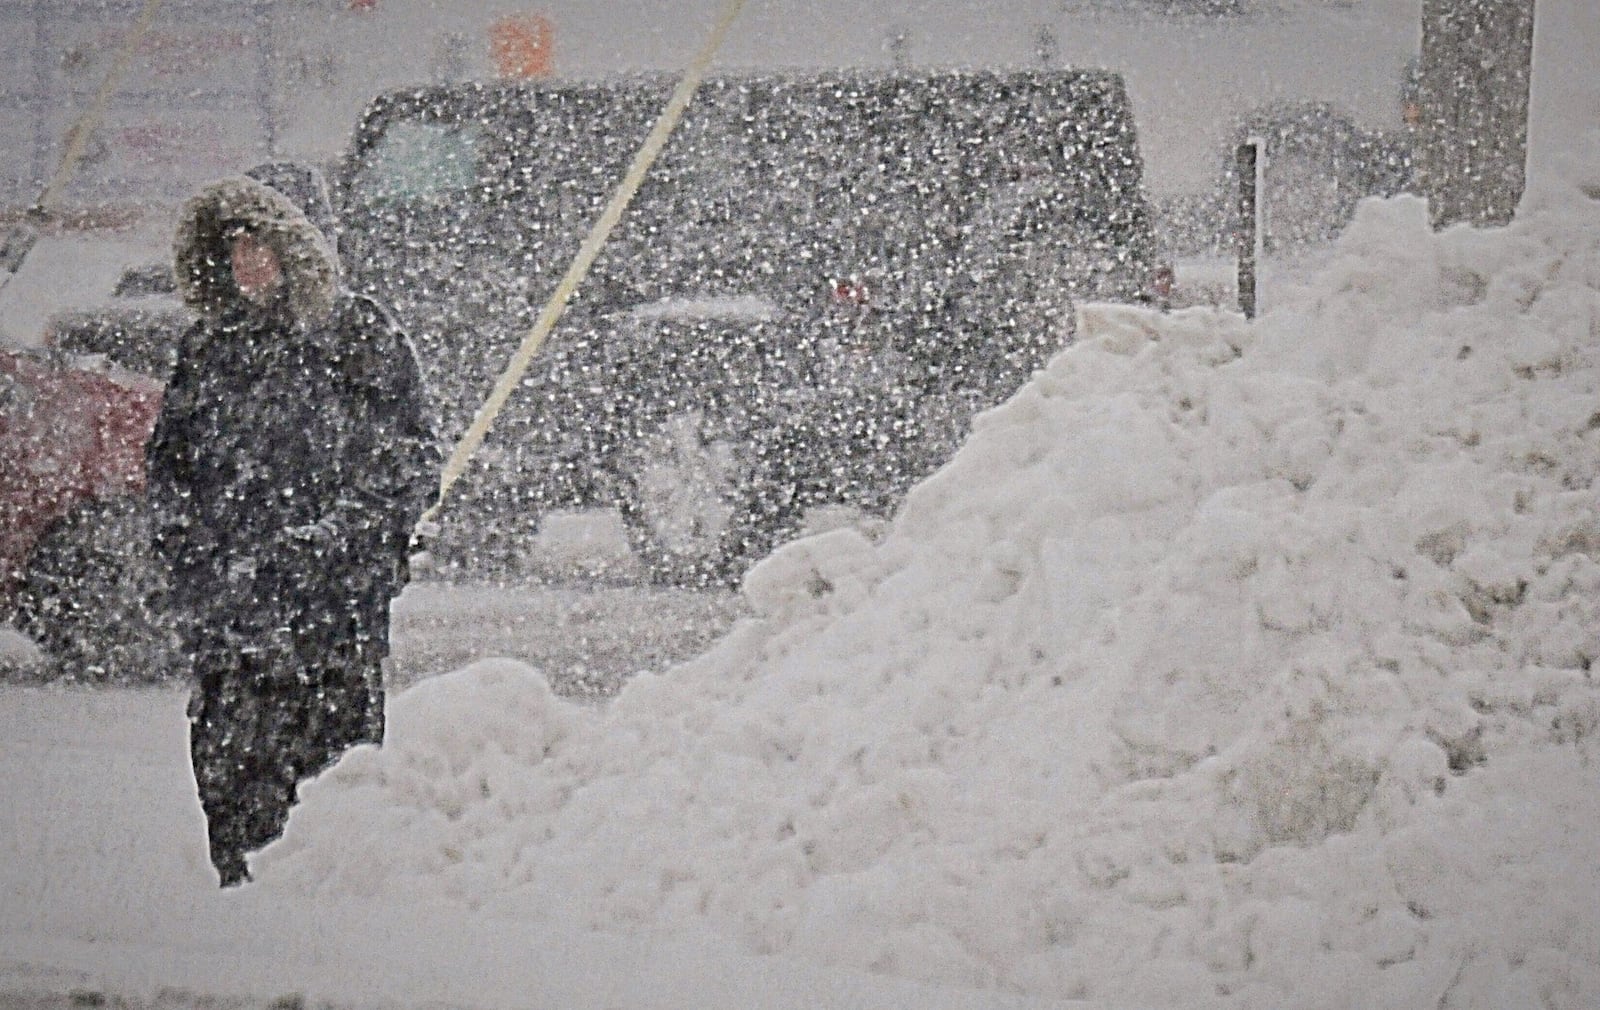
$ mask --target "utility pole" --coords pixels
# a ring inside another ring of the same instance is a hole
[[[1423,0],[1419,96],[1422,109],[1416,164],[1422,193],[1429,198],[1431,223],[1436,230],[1463,222],[1478,226],[1504,225],[1510,221],[1524,189],[1535,0]]]
[[[888,49],[893,67],[898,71],[904,71],[910,68],[912,55],[911,51],[912,41],[909,29],[902,27],[897,27],[892,31],[888,41]]]
[[[1038,66],[1048,69],[1056,67],[1059,63],[1059,43],[1054,28],[1047,24],[1040,24],[1035,27],[1034,38],[1034,50],[1035,60]]]

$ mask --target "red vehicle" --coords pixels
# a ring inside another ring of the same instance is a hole
[[[84,327],[64,319],[53,326],[52,346],[40,349],[0,349],[0,615],[34,638],[64,675],[94,679],[151,679],[161,676],[166,637],[146,605],[150,589],[149,524],[144,502],[145,478],[144,451],[161,405],[164,379],[114,364],[106,354],[72,353],[84,344]],[[173,320],[165,319],[161,328],[169,334]],[[117,327],[124,341],[127,327]]]

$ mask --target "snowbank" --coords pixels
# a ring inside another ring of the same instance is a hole
[[[266,891],[456,903],[489,913],[623,931],[712,927],[761,952],[927,980],[1126,1006],[1593,1006],[1600,995],[1600,868],[1592,857],[1600,816],[1600,697],[1590,665],[1600,653],[1600,202],[1552,185],[1511,229],[1432,234],[1419,200],[1365,203],[1328,268],[1255,325],[1199,308],[1166,316],[1111,308],[1009,404],[986,415],[954,462],[915,491],[882,544],[839,530],[786,547],[751,573],[745,590],[758,614],[698,661],[632,682],[607,709],[580,708],[554,697],[537,671],[511,662],[479,664],[394,698],[389,745],[356,752],[306,789],[285,836],[254,863]]]

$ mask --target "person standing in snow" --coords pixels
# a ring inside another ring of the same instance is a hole
[[[160,602],[179,630],[194,673],[189,715],[192,767],[208,826],[210,857],[225,887],[248,881],[246,855],[280,835],[301,780],[317,774],[353,745],[383,741],[381,661],[387,650],[389,603],[407,581],[411,530],[435,493],[439,457],[411,342],[377,303],[341,289],[325,188],[315,173],[281,165],[211,184],[185,205],[174,244],[178,288],[199,319],[185,334],[147,454],[148,492],[156,516],[155,554],[166,576]]]

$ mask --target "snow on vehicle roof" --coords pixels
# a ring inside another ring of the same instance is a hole
[[[18,347],[38,347],[44,342],[50,318],[61,313],[92,308],[111,299],[114,288],[128,266],[149,261],[153,250],[160,250],[166,241],[152,225],[142,229],[111,234],[85,233],[50,234],[42,237],[0,296],[0,345]]]

